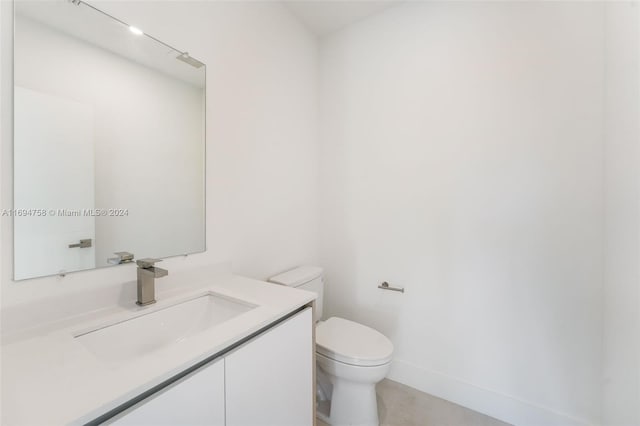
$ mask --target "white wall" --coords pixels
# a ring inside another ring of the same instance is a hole
[[[231,261],[236,272],[253,277],[265,278],[298,263],[316,263],[317,219],[316,205],[317,195],[317,40],[301,26],[282,5],[276,3],[151,1],[147,2],[113,2],[95,3],[98,7],[160,39],[189,52],[207,65],[207,253],[167,260],[162,264],[172,272],[206,264]],[[3,218],[0,245],[2,252],[2,306],[8,306],[87,289],[113,287],[135,279],[135,269],[130,265],[68,275],[64,278],[46,278],[17,283],[11,280],[11,221]],[[4,101],[11,92],[11,50],[5,44],[11,33],[11,3],[2,1],[2,207],[11,207],[11,103]],[[77,305],[68,309],[83,309]]]
[[[638,3],[612,2],[606,6],[606,53],[605,178],[605,279],[604,304],[603,425],[640,425],[640,196],[640,27],[640,8]]]
[[[601,401],[603,240],[603,3],[533,2],[434,2],[403,4],[332,35],[322,43],[321,262],[327,271],[329,315],[343,316],[376,327],[390,337],[396,349],[391,378],[518,425],[584,424],[599,422]],[[404,294],[381,291],[375,287],[383,280],[407,288]]]

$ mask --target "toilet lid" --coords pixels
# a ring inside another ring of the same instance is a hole
[[[317,325],[316,330],[316,348],[317,352],[331,359],[348,364],[362,366],[373,366],[382,365],[390,362],[393,351],[393,345],[388,338],[376,330],[358,323],[337,317],[333,317]]]

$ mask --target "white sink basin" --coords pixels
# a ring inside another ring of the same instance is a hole
[[[184,340],[198,333],[225,322],[255,308],[256,306],[212,293],[208,293],[199,297],[122,321],[103,326],[93,330],[76,335],[75,338],[97,357],[102,360],[111,363],[129,360],[155,351]]]

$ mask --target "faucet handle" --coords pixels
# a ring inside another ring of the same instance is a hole
[[[129,252],[124,251],[122,252],[117,252],[113,253],[117,256],[118,263],[125,263],[132,262],[134,258],[134,254]]]
[[[162,259],[150,258],[146,258],[142,259],[138,259],[136,262],[139,268],[145,269],[153,267],[155,263],[162,261]]]

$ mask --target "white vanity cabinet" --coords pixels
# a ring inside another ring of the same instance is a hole
[[[196,426],[312,426],[314,397],[313,380],[314,353],[312,308],[306,308],[197,370],[147,398],[136,405],[108,420],[106,424],[122,426]]]
[[[313,422],[313,362],[314,352],[312,310],[308,308],[295,316],[245,344],[225,357],[226,383],[226,426],[232,426],[311,426]]]
[[[220,359],[209,364],[152,395],[138,404],[107,422],[107,424],[122,426],[153,426],[202,425],[225,426],[225,405],[224,392],[225,382],[224,359]]]

